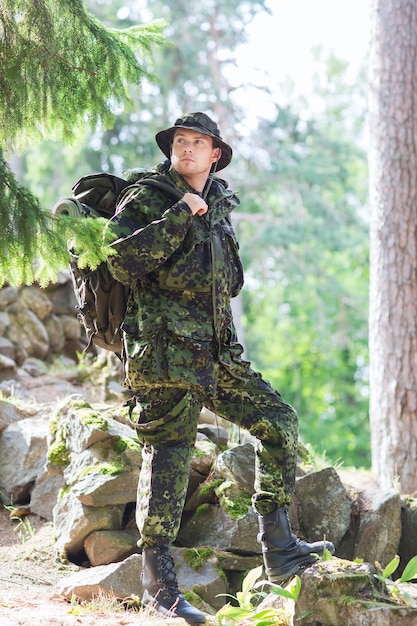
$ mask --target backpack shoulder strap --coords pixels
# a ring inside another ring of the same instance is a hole
[[[135,198],[139,185],[146,185],[160,190],[177,201],[183,197],[184,192],[179,189],[172,183],[168,182],[166,178],[163,175],[153,174],[148,176],[146,175],[133,184],[127,186],[121,193],[117,201],[116,214],[120,213],[126,206],[130,202]]]

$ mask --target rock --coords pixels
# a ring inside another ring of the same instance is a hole
[[[215,473],[215,478],[220,477],[226,480],[230,480],[236,484],[249,494],[251,495],[254,489],[255,465],[255,452],[252,443],[245,443],[245,444],[237,446],[220,454],[217,458]]]
[[[190,591],[202,598],[204,602],[218,610],[224,603],[223,594],[227,593],[227,586],[224,577],[219,574],[221,570],[219,560],[214,552],[203,560],[202,564],[197,567],[192,565],[195,560],[197,550],[192,550],[174,549],[173,552],[178,574],[178,581],[181,591]]]
[[[84,548],[90,563],[93,566],[99,566],[121,561],[135,553],[140,552],[137,543],[140,537],[137,529],[128,529],[124,530],[108,530],[94,531],[85,539]]]
[[[396,575],[400,576],[408,562],[416,555],[417,551],[416,543],[417,531],[417,499],[409,497],[401,499],[401,524],[402,532],[398,550],[398,554],[400,557],[400,564]]]
[[[71,559],[77,560],[84,547],[84,541],[91,533],[97,530],[121,530],[124,508],[124,506],[87,507],[81,503],[75,494],[70,490],[64,494],[54,507],[53,514],[53,521],[56,532],[56,549],[59,555],[64,555]]]
[[[14,287],[7,286],[0,289],[0,310],[5,310],[11,305],[15,303],[18,299],[19,293],[18,289]]]
[[[75,316],[63,315],[60,318],[65,338],[70,341],[79,340],[82,334],[82,327],[79,320]]]
[[[72,451],[79,453],[90,448],[97,443],[112,439],[112,445],[116,447],[117,441],[121,438],[128,440],[137,441],[136,433],[132,428],[105,415],[105,413],[92,407],[88,401],[81,395],[74,394],[68,397],[58,406],[55,418],[65,426],[67,447]]]
[[[375,567],[367,563],[360,564],[338,559],[333,559],[323,562],[318,562],[306,570],[301,577],[301,591],[294,612],[294,622],[302,621],[303,626],[417,626],[417,609],[396,605],[390,597],[386,585],[375,577],[376,572]]]
[[[48,429],[48,419],[42,416],[37,418],[27,418],[11,424],[3,431],[0,440],[0,491],[11,498],[14,503],[29,503],[30,495],[38,476],[42,474],[46,458],[46,437]]]
[[[50,313],[52,309],[52,304],[45,291],[32,287],[22,287],[19,292],[18,303],[23,309],[27,309],[33,312],[40,320],[44,320]]]
[[[62,353],[65,343],[66,338],[60,316],[54,315],[49,315],[44,321],[44,325],[47,332],[48,333],[50,349],[55,353]]]
[[[349,528],[351,520],[351,503],[348,497],[347,492],[334,468],[329,467],[317,472],[309,473],[297,480],[294,494],[292,511],[296,506],[296,516],[291,515],[291,522],[295,533],[308,541],[320,541],[325,536],[334,543],[336,547],[339,545]],[[308,535],[304,536],[307,529]]]
[[[184,511],[189,510],[194,510],[196,507],[191,504],[191,509],[188,508],[188,503],[192,502],[196,498],[198,498],[198,494],[200,486],[203,485],[207,477],[194,470],[191,466],[190,471],[188,487],[186,497],[186,502],[184,507]],[[198,501],[198,504],[200,504],[204,501],[205,502],[212,500],[208,500]]]
[[[137,488],[139,473],[139,468],[129,472],[122,472],[114,476],[107,475],[100,472],[100,464],[96,464],[97,471],[95,472],[94,467],[84,476],[78,480],[74,486],[73,491],[82,504],[92,507],[99,507],[126,504],[130,502],[135,502],[136,498]]]
[[[38,358],[28,357],[21,366],[21,370],[19,370],[20,375],[22,374],[22,370],[27,373],[32,377],[36,377],[44,375],[47,373],[47,368],[46,364],[44,360],[36,359]]]
[[[16,370],[16,362],[11,358],[5,355],[0,353],[0,375],[3,380],[7,380],[15,374]]]
[[[4,400],[0,400],[0,433],[3,431],[12,423],[20,420],[22,417],[17,410],[16,405],[10,402]]]
[[[27,309],[23,309],[10,314],[10,324],[7,330],[7,337],[16,345],[17,345],[27,353],[27,355],[42,359],[46,359],[49,351],[49,338],[46,329],[38,317],[31,311]]]
[[[86,569],[61,579],[57,584],[58,592],[70,599],[74,596],[82,600],[89,600],[100,595],[111,594],[120,599],[125,599],[132,596],[142,597],[143,589],[140,577],[142,566],[142,555],[134,554],[121,562]],[[210,611],[210,607],[221,607],[224,603],[219,594],[227,593],[223,576],[219,576],[219,564],[215,555],[209,556],[196,570],[187,563],[187,551],[179,549],[172,549],[177,569],[179,587],[183,593],[192,593],[209,605],[204,607]],[[201,604],[197,602],[192,602],[196,605]],[[209,612],[214,613],[213,609]]]
[[[207,476],[215,463],[218,450],[216,444],[208,439],[205,435],[199,434],[198,433],[190,465],[194,471],[198,472],[200,475]]]
[[[210,546],[222,550],[244,554],[260,554],[261,548],[257,540],[257,535],[259,531],[257,516],[253,510],[249,509],[246,515],[237,519],[230,518],[219,506],[207,504],[199,507],[192,517],[184,522],[178,536],[178,541],[180,545],[188,547],[199,546]]]
[[[202,423],[198,425],[198,432],[205,435],[209,439],[215,443],[219,448],[224,447],[227,445],[229,438],[229,434],[226,428],[222,426],[214,424]]]
[[[45,470],[44,472],[40,474],[36,481],[30,497],[30,506],[31,512],[49,521],[53,521],[53,511],[59,496],[60,490],[64,488],[65,482],[62,474],[54,474]]]
[[[401,502],[399,493],[393,490],[368,489],[358,494],[359,518],[359,524],[355,547],[355,556],[371,563],[378,561],[384,568],[397,553],[401,535]]]
[[[140,555],[133,555],[120,563],[114,563],[97,567],[92,567],[63,578],[58,582],[57,587],[58,592],[70,600],[74,595],[77,599],[89,601],[104,594],[111,595],[119,599],[125,599],[132,596],[142,597],[143,589],[140,578],[142,566],[142,560]]]
[[[10,359],[10,361],[7,360],[0,364],[0,368],[4,369],[5,367],[13,369],[16,367],[15,361],[16,357],[16,351],[14,346],[12,342],[8,339],[0,335],[0,354],[7,358],[5,359]]]

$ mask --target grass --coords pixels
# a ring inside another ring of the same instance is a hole
[[[132,596],[121,601],[111,594],[102,592],[90,601],[79,601],[75,598],[72,599],[70,608],[67,612],[76,617],[80,617],[93,614],[99,618],[108,618],[116,615],[117,616],[133,614],[135,626],[179,626],[186,623],[176,618],[166,618],[156,614],[151,607],[140,607],[140,599],[136,596]],[[207,616],[207,625],[216,624],[214,616]],[[116,622],[121,624],[122,622]]]

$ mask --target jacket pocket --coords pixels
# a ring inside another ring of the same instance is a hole
[[[167,377],[166,355],[166,340],[163,326],[161,318],[156,318],[150,322],[140,325],[127,318],[123,326],[124,334],[124,350],[125,382],[126,386],[132,389],[136,389],[145,385],[152,384],[158,381],[162,381]]]
[[[157,385],[184,387],[197,386],[212,387],[214,380],[214,362],[210,347],[211,338],[213,333],[211,323],[201,323],[191,320],[169,320],[158,318],[136,327],[134,332],[125,332],[125,355],[126,385],[132,389]]]

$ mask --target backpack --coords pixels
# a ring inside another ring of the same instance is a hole
[[[115,279],[110,272],[106,262],[101,263],[96,269],[78,267],[78,257],[69,246],[70,260],[69,267],[77,303],[77,316],[84,327],[87,339],[86,353],[92,349],[92,345],[114,352],[120,357],[122,350],[122,336],[120,328],[125,316],[130,289]],[[161,189],[178,200],[182,197],[183,193],[157,176],[147,177],[156,171],[138,169],[126,171],[126,180],[107,173],[90,174],[81,178],[72,186],[73,197],[60,199],[51,210],[54,215],[68,215],[81,218],[98,217],[110,218],[115,214],[117,202],[120,195],[132,182],[150,185]]]

